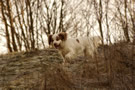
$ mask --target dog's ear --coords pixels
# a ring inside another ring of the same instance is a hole
[[[66,32],[63,32],[59,33],[59,36],[62,41],[68,40],[67,39],[67,33]]]
[[[52,36],[53,35],[48,35],[48,43],[50,46],[53,41]]]

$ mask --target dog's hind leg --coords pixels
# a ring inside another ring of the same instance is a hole
[[[93,50],[89,48],[85,48],[87,49],[84,49],[84,56],[87,62],[90,58],[91,60],[94,56]]]

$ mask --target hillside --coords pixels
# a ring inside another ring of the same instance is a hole
[[[0,56],[0,90],[72,90],[96,90],[94,89],[102,90],[106,90],[110,89],[115,90],[132,90],[135,86],[135,72],[134,74],[135,68],[135,47],[131,44],[119,43],[121,44],[116,44],[109,46],[101,46],[98,48],[98,52],[93,59],[91,57],[87,62],[84,57],[79,57],[74,60],[73,60],[67,65],[63,66],[62,63],[62,59],[58,53],[57,50],[53,49],[49,49],[32,51],[28,52],[12,53]]]

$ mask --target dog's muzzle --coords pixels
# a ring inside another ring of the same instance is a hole
[[[55,43],[54,42],[54,46],[56,49],[60,47],[60,45],[59,45]]]

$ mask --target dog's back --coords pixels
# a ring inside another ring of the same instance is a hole
[[[97,50],[97,48],[101,43],[101,38],[99,36],[96,36],[92,37],[79,37],[78,39],[80,43],[80,45],[81,45],[83,50],[85,54],[85,55],[90,56],[94,57],[92,56],[94,56],[94,52],[98,51]]]

